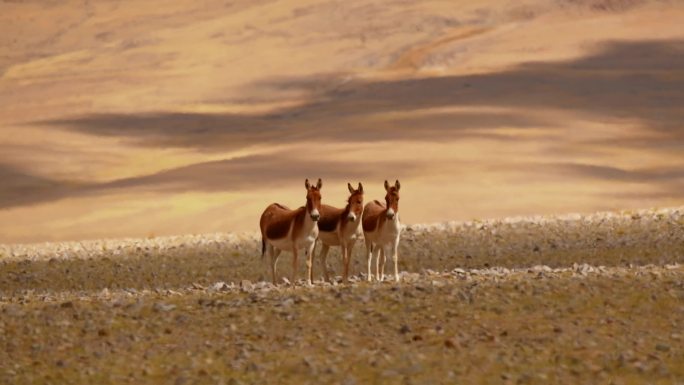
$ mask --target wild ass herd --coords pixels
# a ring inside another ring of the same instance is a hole
[[[384,184],[386,192],[384,204],[376,200],[363,206],[363,187],[360,182],[356,189],[348,183],[350,195],[344,209],[321,204],[321,192],[322,182],[319,178],[316,185],[311,185],[307,178],[305,185],[307,192],[305,206],[292,210],[278,203],[273,203],[266,208],[260,218],[260,226],[262,238],[262,256],[269,255],[273,283],[276,284],[276,265],[281,251],[289,251],[293,253],[291,285],[296,283],[298,251],[303,249],[308,270],[308,284],[313,284],[313,253],[317,240],[322,244],[320,256],[326,281],[330,280],[326,266],[326,256],[331,246],[340,246],[344,270],[343,281],[347,283],[353,245],[363,236],[366,248],[367,264],[367,278],[370,282],[373,277],[371,271],[373,258],[375,261],[375,278],[379,281],[384,280],[384,268],[386,257],[391,256],[394,263],[394,279],[399,282],[397,255],[401,227],[398,212],[400,184],[398,180],[392,186],[386,180]]]

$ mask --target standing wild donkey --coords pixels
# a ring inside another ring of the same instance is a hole
[[[362,224],[363,228],[368,261],[368,281],[372,281],[372,274],[371,270],[372,258],[376,257],[376,279],[380,281],[384,280],[384,268],[386,256],[391,254],[394,264],[394,270],[395,280],[399,282],[398,265],[398,257],[397,252],[400,236],[401,225],[400,224],[398,210],[400,183],[397,179],[394,186],[390,186],[387,180],[384,184],[386,192],[385,201],[385,205],[376,200],[367,204],[364,209]]]
[[[270,204],[261,215],[260,226],[262,237],[262,259],[267,250],[270,258],[273,283],[276,284],[276,264],[281,251],[285,250],[293,253],[291,286],[296,284],[298,250],[303,248],[307,257],[308,277],[308,283],[312,284],[312,254],[318,234],[318,228],[316,222],[320,219],[321,201],[320,190],[323,182],[319,178],[316,186],[312,186],[306,178],[305,185],[307,190],[306,205],[295,210],[291,210],[284,206],[277,203]]]
[[[318,223],[319,233],[319,239],[322,243],[321,258],[325,280],[330,281],[327,268],[326,261],[327,254],[331,246],[340,246],[344,265],[343,281],[347,283],[352,250],[354,245],[361,236],[361,230],[360,226],[363,207],[363,187],[360,182],[356,191],[349,182],[348,187],[350,194],[348,202],[344,209],[334,207],[327,205],[322,205],[321,216]]]

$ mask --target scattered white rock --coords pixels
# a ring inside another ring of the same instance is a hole
[[[230,287],[224,282],[216,282],[213,286],[212,284],[211,290],[216,291],[226,291],[230,289]]]

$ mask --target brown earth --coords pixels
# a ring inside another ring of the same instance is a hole
[[[417,383],[426,384],[469,383],[538,384],[554,383],[675,384],[684,376],[683,328],[684,324],[684,270],[679,264],[665,267],[595,268],[585,265],[576,269],[554,269],[543,267],[527,270],[490,269],[449,273],[407,274],[401,284],[355,283],[351,285],[291,289],[243,281],[241,288],[196,286],[186,290],[122,290],[54,295],[25,294],[0,304],[0,379],[6,383],[166,383],[287,384]]]
[[[402,383],[439,384],[465,383],[542,384],[554,383],[679,384],[684,376],[684,207],[668,209],[553,217],[505,218],[496,220],[409,226],[403,230],[399,253],[402,282],[365,283],[365,260],[358,246],[353,255],[351,284],[322,283],[320,262],[316,259],[314,287],[269,284],[265,261],[259,258],[259,241],[256,233],[226,234],[15,245],[0,245],[0,383],[47,383],[306,384]],[[289,277],[290,254],[282,253],[279,275]],[[341,272],[339,253],[335,249],[328,259],[334,272]]]

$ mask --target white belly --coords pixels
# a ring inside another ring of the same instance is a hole
[[[381,227],[372,232],[366,233],[365,236],[371,242],[381,246],[394,243],[398,241],[400,234],[400,230],[401,226],[397,217],[395,220],[387,222]]]
[[[273,240],[272,240],[267,241],[277,249],[283,250],[286,251],[291,251],[293,247],[293,243],[289,236],[284,238]]]
[[[315,243],[319,232],[317,227],[314,222],[313,226],[307,226],[308,227],[293,243],[292,234],[292,227],[286,237],[278,239],[268,239],[267,242],[277,249],[285,251],[292,251],[292,250],[296,241],[297,249],[307,249]]]
[[[334,231],[328,232],[319,231],[319,240],[324,244],[330,246],[338,246],[343,243],[345,244],[354,243],[363,236],[363,232],[361,226],[361,221],[357,220],[356,222],[352,222],[347,224],[345,228],[341,238],[340,239],[339,232],[339,228],[336,228]]]

